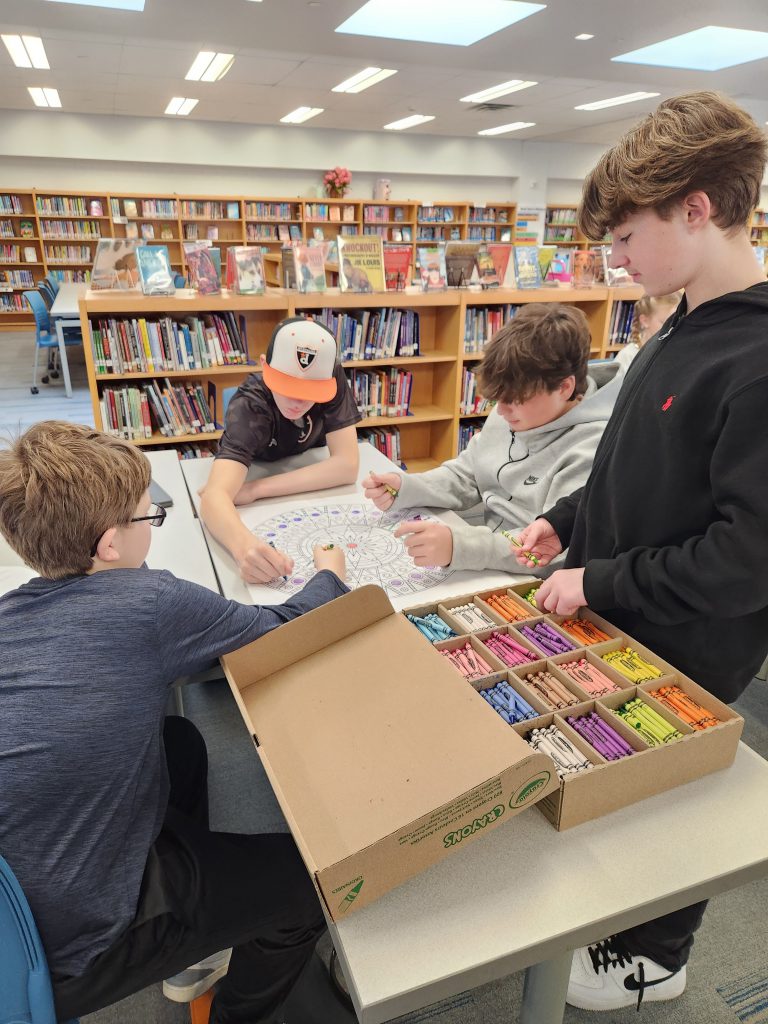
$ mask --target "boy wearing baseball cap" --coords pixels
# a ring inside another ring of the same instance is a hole
[[[255,537],[242,522],[235,508],[259,499],[334,487],[357,480],[359,458],[355,425],[361,419],[338,358],[336,339],[326,327],[307,317],[293,317],[276,324],[265,356],[261,356],[262,372],[251,374],[230,401],[226,414],[225,429],[210,477],[202,494],[201,515],[211,534],[231,552],[246,583],[264,583],[293,572],[293,562],[288,556]],[[327,444],[331,457],[316,464],[246,482],[247,471],[253,461],[270,462]]]

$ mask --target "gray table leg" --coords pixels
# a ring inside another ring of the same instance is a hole
[[[71,398],[72,392],[65,340],[64,338],[62,320],[56,320],[56,330],[58,342],[59,354],[60,362],[64,378],[66,397]]]
[[[531,966],[526,970],[521,1008],[519,1018],[519,1024],[562,1024],[573,952],[569,951],[556,958]]]

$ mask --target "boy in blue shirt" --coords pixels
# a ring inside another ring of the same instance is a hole
[[[177,972],[220,949],[234,945],[229,972],[213,1002],[211,1022],[269,1021],[285,1000],[325,925],[316,894],[291,837],[284,834],[245,836],[211,832],[208,826],[206,750],[202,738],[190,721],[164,717],[170,684],[287,621],[346,592],[343,557],[336,549],[314,553],[319,572],[298,595],[279,607],[248,607],[144,565],[152,527],[162,525],[165,511],[149,503],[150,464],[137,448],[84,427],[50,420],[34,426],[0,455],[0,530],[10,545],[40,576],[0,599],[0,849],[19,879],[40,930],[52,976],[58,1019],[87,1014]]]

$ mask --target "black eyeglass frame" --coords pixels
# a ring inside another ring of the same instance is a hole
[[[150,508],[152,514],[139,517],[134,517],[129,520],[129,523],[134,523],[148,521],[154,527],[161,527],[165,521],[167,516],[167,510],[162,506],[153,503]],[[95,557],[99,541],[97,540],[92,547],[90,554],[91,558]]]

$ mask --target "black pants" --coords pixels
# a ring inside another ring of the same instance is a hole
[[[58,1020],[90,1013],[176,973],[218,950],[234,946],[229,972],[218,988],[211,1012],[211,1021],[220,1024],[272,1022],[307,962],[325,925],[317,896],[291,836],[284,834],[242,835],[211,832],[208,827],[207,754],[203,738],[189,720],[170,716],[165,722],[164,739],[171,786],[169,808],[160,834],[150,852],[134,921],[113,946],[97,957],[81,977],[52,979]]]
[[[620,938],[630,953],[648,957],[670,971],[675,971],[687,963],[694,942],[693,935],[700,925],[708,902],[704,901],[619,933]]]

